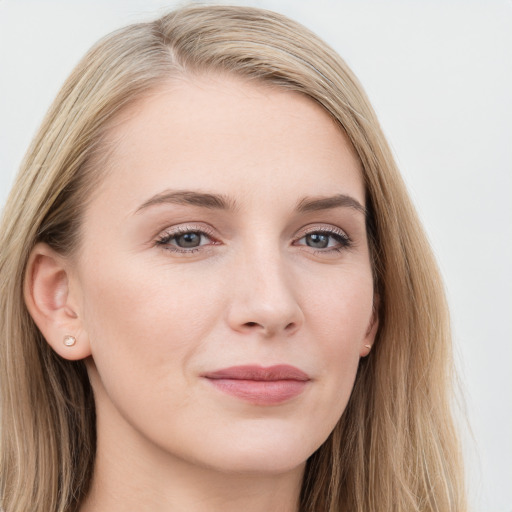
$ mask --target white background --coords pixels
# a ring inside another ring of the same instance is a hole
[[[464,434],[468,463],[473,510],[480,512],[512,512],[512,88],[512,0],[408,0],[315,0],[255,0],[237,2],[269,8],[289,15],[317,32],[341,54],[360,78],[374,104],[436,252],[444,276],[451,307],[458,363],[472,434]],[[76,0],[58,1],[0,0],[0,206],[4,203],[12,179],[25,150],[57,90],[83,53],[101,36],[124,24],[156,16],[174,6],[177,2],[157,0]]]

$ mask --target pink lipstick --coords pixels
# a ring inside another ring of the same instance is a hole
[[[203,377],[219,390],[256,405],[276,405],[287,401],[298,395],[303,391],[310,379],[306,373],[291,365],[277,365],[269,367],[263,367],[255,365],[246,365],[227,368],[204,374]]]

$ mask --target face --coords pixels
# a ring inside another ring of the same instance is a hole
[[[109,171],[85,212],[81,245],[73,267],[70,288],[77,301],[82,330],[78,342],[90,344],[89,373],[96,396],[99,436],[108,431],[130,446],[149,447],[161,456],[221,470],[280,472],[299,467],[328,437],[344,410],[354,382],[359,359],[367,353],[374,336],[372,276],[365,225],[365,192],[359,163],[346,138],[321,108],[300,94],[220,77],[172,83],[153,93],[126,112],[111,134],[116,143]]]

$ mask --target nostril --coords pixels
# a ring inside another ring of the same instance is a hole
[[[242,332],[249,333],[260,333],[266,337],[269,337],[281,332],[282,334],[291,335],[296,331],[300,324],[293,321],[286,324],[284,322],[281,324],[278,322],[275,323],[269,322],[268,326],[265,322],[249,321],[243,323],[240,327]]]

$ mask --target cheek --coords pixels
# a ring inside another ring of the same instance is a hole
[[[86,272],[91,277],[85,281],[84,294],[84,323],[91,345],[92,355],[104,386],[112,393],[124,393],[133,387],[132,393],[142,395],[140,388],[152,386],[171,387],[183,377],[183,369],[201,348],[202,340],[206,339],[212,326],[211,319],[218,318],[215,301],[211,300],[210,288],[195,285],[175,272],[171,274],[165,266],[161,267],[134,265],[129,261],[116,260],[116,265],[103,265],[94,272],[90,269]]]
[[[320,339],[326,340],[327,349],[335,357],[338,353],[339,357],[348,352],[355,351],[359,354],[361,344],[366,336],[371,324],[373,308],[373,282],[370,270],[366,266],[354,271],[341,271],[335,274],[329,279],[324,279],[322,288],[317,287],[311,282],[306,282],[303,287],[305,291],[303,302],[308,317],[307,322],[315,335]],[[309,291],[317,289],[316,294]]]
[[[112,343],[116,343],[121,333],[126,339],[137,338],[141,341],[136,345],[163,347],[167,345],[172,333],[192,331],[197,328],[199,324],[196,319],[198,310],[208,314],[208,305],[212,305],[210,289],[202,285],[205,281],[199,276],[192,282],[184,273],[169,270],[165,265],[154,265],[135,264],[129,260],[123,262],[116,259],[116,264],[109,266],[104,265],[98,270],[89,269],[84,272],[89,278],[85,280],[84,307],[88,327],[98,336],[93,336],[93,340],[106,337]],[[155,332],[161,333],[155,337]]]
[[[325,280],[325,287],[321,293],[307,294],[304,299],[307,320],[305,324],[309,337],[314,345],[311,357],[318,357],[319,379],[325,389],[320,393],[316,409],[316,416],[319,426],[323,421],[328,435],[343,413],[353,388],[360,358],[361,350],[365,343],[372,317],[373,305],[373,283],[371,273],[366,266],[358,272],[340,272],[335,279]],[[314,290],[313,283],[307,283],[305,289]]]

